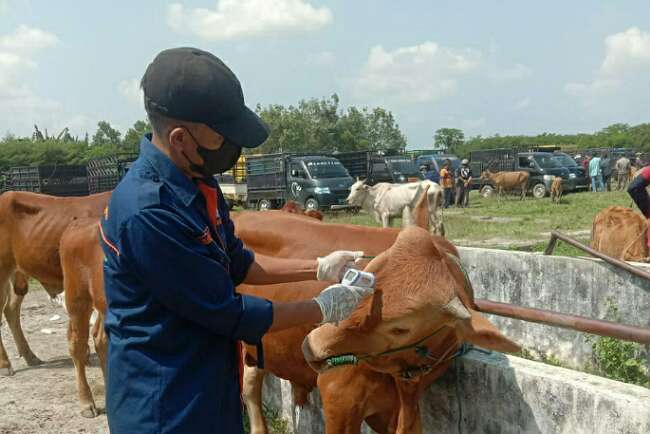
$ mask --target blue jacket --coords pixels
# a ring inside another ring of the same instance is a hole
[[[273,313],[270,301],[235,293],[235,286],[243,281],[254,258],[235,235],[226,204],[219,190],[218,212],[222,223],[216,228],[210,224],[205,199],[195,183],[186,177],[147,137],[142,139],[140,156],[114,191],[101,224],[102,247],[105,254],[104,277],[108,308],[105,325],[109,340],[106,404],[110,431],[115,434],[176,433],[243,433],[236,345],[237,339],[256,345],[271,325]],[[216,240],[224,239],[225,250]]]

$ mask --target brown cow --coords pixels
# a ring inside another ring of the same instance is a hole
[[[400,401],[396,433],[402,434],[422,432],[418,405],[423,389],[421,382],[423,374],[433,372],[441,375],[450,363],[462,342],[471,342],[501,351],[519,351],[519,346],[501,335],[492,324],[476,311],[470,283],[459,265],[458,253],[452,245],[436,237],[427,236],[426,228],[427,216],[421,208],[415,215],[419,227],[412,227],[402,231],[391,248],[371,262],[365,270],[376,273],[376,287],[374,296],[365,300],[352,316],[338,325],[324,325],[311,332],[304,340],[302,347],[307,362],[319,373],[335,365],[337,359],[355,357],[355,363],[363,363],[375,371],[391,375],[395,380]],[[324,401],[325,409],[329,405]]]
[[[551,198],[552,202],[561,203],[561,199],[563,194],[563,181],[561,177],[554,176],[551,187]]]
[[[529,173],[524,171],[504,172],[500,172],[494,173],[489,170],[485,170],[481,175],[481,181],[488,181],[494,185],[497,190],[497,195],[499,198],[504,191],[510,191],[521,190],[521,200],[524,200],[528,189]]]
[[[648,261],[649,251],[647,241],[647,221],[643,216],[629,208],[617,206],[611,206],[603,210],[596,215],[593,221],[591,239],[591,247],[601,252],[618,259],[629,261],[644,262]]]
[[[51,297],[63,291],[63,279],[59,255],[59,244],[62,233],[72,221],[81,218],[101,215],[110,197],[110,193],[103,193],[91,196],[63,198],[25,192],[5,192],[0,197],[0,312],[4,306],[4,314],[11,330],[19,353],[30,366],[41,363],[29,347],[20,324],[20,307],[28,285],[24,275],[31,276],[41,282]],[[10,375],[14,374],[0,337],[0,375]],[[24,274],[16,277],[18,290],[12,294],[9,290],[9,282],[18,270]]]
[[[416,318],[424,318],[421,324],[414,325],[402,335],[402,339],[426,336],[435,319],[452,324],[452,319],[439,311],[428,301],[432,291],[427,292],[421,283],[436,279],[435,285],[430,287],[442,291],[440,298],[449,297],[455,301],[448,304],[448,311],[458,311],[463,317],[465,307],[473,307],[472,293],[459,266],[456,249],[443,238],[428,235],[420,229],[406,229],[395,244],[391,263],[383,263],[382,271],[376,270],[383,262],[379,257],[370,266],[378,272],[378,285],[391,301],[389,311],[404,314],[412,307]],[[253,249],[270,255],[288,257],[311,257],[325,254],[328,250],[343,248],[363,249],[368,255],[377,255],[391,246],[398,235],[397,231],[342,225],[323,225],[316,222],[291,220],[291,216],[278,214],[260,226],[258,214],[241,213],[235,217],[240,237]],[[363,419],[376,431],[383,433],[395,432],[399,411],[399,394],[392,376],[375,372],[367,366],[354,366],[330,371],[318,377],[318,383],[324,407],[328,433],[358,433]],[[307,390],[313,387],[317,377],[307,369],[300,348],[300,342],[309,331],[309,326],[265,335],[265,366],[267,370]],[[489,348],[512,351],[518,348],[500,335],[492,325],[474,311],[471,317],[461,321],[455,328],[447,327],[432,339],[422,342],[434,356],[449,350],[448,356],[454,353],[463,340],[473,342]],[[307,282],[298,284],[259,287],[239,286],[239,291],[281,301],[313,298],[323,287],[324,283]],[[390,329],[390,322],[382,321],[381,295],[372,303],[367,302],[355,317],[357,332],[367,330],[379,333]],[[261,376],[259,372],[247,380],[245,390],[253,433],[267,433],[256,414],[261,416]],[[417,389],[421,390],[440,375],[451,364],[451,359],[429,367],[420,358],[419,363],[413,365],[403,364],[402,374],[418,378]],[[421,306],[404,306],[406,300],[418,301],[420,291],[424,301]],[[414,291],[410,298],[403,297],[405,284]],[[248,348],[248,363],[254,360],[255,348]],[[421,210],[417,220],[422,224],[428,220]],[[402,322],[410,322],[410,315],[397,318]],[[284,229],[288,226],[293,227],[290,235]],[[457,293],[461,301],[450,296]],[[391,341],[390,331],[386,341]],[[408,264],[417,264],[415,269]]]

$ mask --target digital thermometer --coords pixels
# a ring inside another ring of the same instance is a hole
[[[366,272],[351,268],[346,271],[341,282],[342,284],[367,288],[374,288],[375,284],[375,277],[373,273]]]

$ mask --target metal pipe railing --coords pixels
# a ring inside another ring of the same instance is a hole
[[[568,329],[609,337],[650,345],[650,329],[583,317],[546,310],[526,307],[480,299],[474,300],[480,312],[493,314],[501,316]]]
[[[544,252],[545,256],[552,254],[558,240],[559,240],[579,249],[610,264],[627,271],[632,274],[645,279],[650,280],[650,273],[637,267],[631,265],[624,261],[611,257],[583,244],[576,240],[568,236],[557,231],[551,231],[551,238],[547,247]]]

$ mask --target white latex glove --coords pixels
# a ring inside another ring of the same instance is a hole
[[[363,252],[359,251],[336,251],[324,257],[317,258],[318,267],[317,272],[317,279],[321,281],[327,281],[340,282],[345,270],[349,268],[355,268],[355,263],[359,261],[363,256]]]
[[[370,288],[365,288],[340,284],[336,284],[326,288],[314,299],[319,306],[321,310],[323,317],[322,323],[337,323],[349,317],[356,308],[361,300],[365,297],[372,294],[374,290]]]

